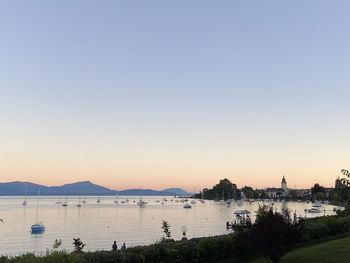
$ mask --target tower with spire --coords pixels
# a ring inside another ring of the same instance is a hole
[[[283,177],[281,183],[281,187],[283,190],[286,196],[288,193],[288,191],[287,182],[284,176]]]

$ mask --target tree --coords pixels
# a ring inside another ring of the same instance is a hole
[[[56,238],[53,244],[53,248],[56,249],[57,249],[62,245],[62,241],[60,238],[59,240],[57,239]]]
[[[343,175],[342,179],[338,177],[335,182],[335,186],[334,193],[335,191],[338,195],[340,199],[340,202],[341,204],[346,206],[347,208],[350,207],[350,182],[349,177],[350,179],[350,173],[348,170],[342,169],[341,172]]]
[[[210,199],[210,200],[223,198],[226,199],[230,197],[231,198],[235,198],[239,197],[239,191],[237,191],[237,185],[231,182],[229,179],[225,178],[225,179],[220,180],[218,184],[214,185],[212,189],[204,188],[203,191],[202,190],[205,199]],[[201,194],[196,194],[195,197],[197,198],[201,198]]]
[[[161,229],[162,228],[167,240],[171,239],[171,237],[170,224],[165,220],[162,221],[162,225]]]
[[[259,206],[255,222],[250,230],[251,240],[253,246],[256,252],[267,259],[275,263],[279,262],[282,257],[289,251],[294,248],[294,247],[301,237],[301,232],[305,221],[301,218],[297,218],[295,214],[293,218],[291,217],[290,212],[287,208],[284,209],[280,212],[274,212],[273,207],[264,206]]]
[[[86,244],[83,243],[80,238],[73,238],[73,243],[72,243],[74,247],[74,252],[77,253],[81,252],[85,246]]]
[[[325,195],[325,189],[322,185],[321,187],[317,182],[311,189],[312,198],[313,197],[315,197],[317,193],[324,193]]]

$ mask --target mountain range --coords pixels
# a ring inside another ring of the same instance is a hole
[[[85,181],[62,185],[63,186],[47,186],[33,183],[29,182],[24,182],[16,181],[12,182],[0,183],[0,196],[9,196],[36,195],[38,194],[40,189],[40,195],[48,196],[71,195],[102,195],[100,196],[114,195],[118,194],[119,195],[133,196],[137,195],[150,196],[189,196],[193,194],[179,188],[170,188],[162,190],[144,189],[132,189],[120,190],[120,191],[107,188],[93,183],[89,181]]]

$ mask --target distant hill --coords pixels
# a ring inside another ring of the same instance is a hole
[[[0,183],[0,196],[21,196],[25,195],[25,191],[29,195],[37,195],[39,190],[41,195],[89,195],[127,195],[160,196],[170,196],[174,195],[187,196],[192,195],[179,188],[171,188],[160,191],[156,190],[148,189],[128,189],[120,191],[114,190],[98,185],[94,184],[89,181],[85,181],[62,185],[63,186],[51,186],[51,187],[43,185],[31,183],[32,182],[22,182],[16,181],[14,182]]]
[[[190,193],[180,188],[167,188],[169,189],[164,189],[163,192],[172,193],[169,195],[184,196],[189,196],[193,194],[191,193]]]
[[[119,195],[129,195],[136,196],[134,195],[153,196],[179,196],[177,195],[184,196],[190,196],[191,194],[187,192],[182,189],[176,188],[168,188],[170,189],[160,190],[162,191],[157,190],[147,189],[130,189],[119,191],[118,192]]]

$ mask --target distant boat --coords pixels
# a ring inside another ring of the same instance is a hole
[[[317,208],[314,207],[310,209],[306,209],[307,212],[310,213],[321,213],[321,210]]]
[[[142,195],[142,191],[138,202],[137,201],[137,205],[141,208],[145,208],[147,204],[147,202],[143,201]],[[126,201],[128,202],[130,200],[127,199]]]
[[[97,204],[101,203],[101,200],[99,196],[96,202],[99,203]]]
[[[315,200],[314,204],[313,202],[313,207],[316,208],[320,208],[321,206],[321,205],[320,201]]]
[[[56,204],[62,204],[60,195],[58,198],[58,202],[57,200]]]
[[[66,199],[62,204],[63,207],[67,207],[68,205],[67,196]]]
[[[23,206],[26,206],[27,204],[27,189],[25,186],[25,194],[24,201],[22,203]]]
[[[82,201],[83,204],[87,203],[86,198],[86,196],[84,196],[84,199]]]
[[[44,232],[46,228],[45,227],[43,223],[42,222],[38,222],[39,203],[40,189],[38,192],[37,204],[36,215],[36,223],[31,226],[31,233],[34,234],[39,234]]]
[[[81,197],[79,197],[79,203],[77,205],[78,208],[82,207],[81,202]]]
[[[118,195],[116,194],[114,202],[115,204],[119,204],[118,197]]]
[[[191,207],[193,206],[188,203],[186,203],[183,207],[183,208],[188,209],[193,208]]]
[[[148,202],[146,202],[141,199],[137,202],[137,203],[140,208],[145,208],[147,203]]]
[[[194,205],[195,203],[196,205],[196,200],[193,199],[193,201],[192,199],[190,203]]]

